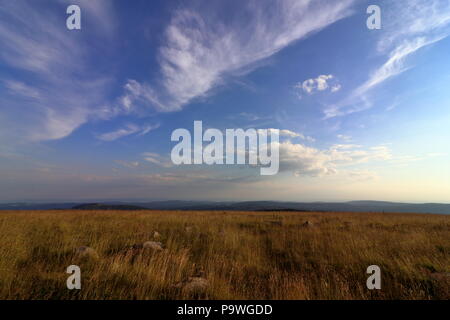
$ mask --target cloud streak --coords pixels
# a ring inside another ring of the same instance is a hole
[[[214,4],[201,8],[181,9],[177,10],[165,32],[164,44],[160,49],[160,65],[162,78],[158,85],[157,107],[161,110],[176,111],[197,98],[204,97],[217,87],[224,83],[228,77],[244,74],[254,69],[259,62],[270,57],[294,42],[305,38],[311,34],[320,30],[349,15],[353,0],[333,1],[300,1],[294,0],[272,1],[259,0],[261,1],[248,1],[240,5],[240,14],[230,21],[224,21],[220,14],[224,8]]]
[[[148,125],[142,126],[142,127],[135,124],[129,124],[124,127],[111,132],[104,133],[97,136],[98,139],[104,141],[110,142],[127,136],[134,135],[141,136],[145,135],[151,131],[157,129],[159,126],[159,124],[153,125]]]
[[[93,58],[86,49],[88,45],[82,33],[69,33],[65,27],[64,20],[59,18],[67,6],[67,0],[55,1],[49,7],[36,2],[18,0],[2,2],[0,6],[0,41],[2,45],[0,60],[4,65],[6,71],[0,77],[0,103],[2,107],[2,116],[0,120],[0,140],[4,143],[16,144],[20,142],[51,140],[64,138],[90,119],[107,117],[111,112],[108,108],[105,99],[109,85],[112,80],[109,76],[94,72],[86,62]],[[97,19],[102,26],[106,24],[110,6],[104,0],[96,1],[74,1],[83,6],[83,16],[93,19]],[[106,35],[106,26],[92,32],[94,37]],[[16,110],[21,110],[19,115]]]
[[[371,108],[373,105],[368,96],[372,90],[386,81],[404,72],[410,68],[407,64],[407,59],[422,48],[440,41],[450,35],[450,2],[443,0],[413,0],[406,2],[396,2],[384,5],[384,12],[388,18],[383,19],[388,22],[383,28],[383,32],[377,44],[376,48],[379,54],[386,55],[387,59],[384,63],[372,72],[367,80],[359,86],[344,100],[325,109],[325,118],[331,118],[365,110]]]

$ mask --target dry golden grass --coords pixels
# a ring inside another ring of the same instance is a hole
[[[240,212],[172,212],[150,211],[123,212],[37,211],[22,212],[0,211],[0,299],[181,299],[190,298],[213,299],[449,299],[450,247],[450,216],[438,215],[348,213]],[[176,285],[202,269],[210,285],[205,292],[187,292]],[[80,265],[82,273],[82,290],[68,290],[66,286],[66,267],[72,264]],[[382,290],[368,290],[366,286],[366,270],[369,265],[379,265],[382,270]],[[155,252],[148,250],[128,250],[130,246],[151,240],[154,229],[159,232],[166,250]],[[73,253],[79,246],[88,246],[98,251],[98,258],[81,259]],[[305,221],[313,222],[313,227],[302,227]]]

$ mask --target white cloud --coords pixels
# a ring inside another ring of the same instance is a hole
[[[330,156],[326,154],[326,152],[299,144],[294,144],[290,142],[285,142],[280,144],[280,171],[291,171],[297,176],[305,175],[314,176],[320,176],[338,173],[335,165],[331,160]]]
[[[304,135],[299,133],[288,130],[279,130],[280,136],[284,136],[292,138],[295,138],[299,137],[304,139],[305,138]],[[269,129],[269,131],[275,130],[273,129]]]
[[[239,4],[239,18],[231,18],[224,22],[221,13],[226,2],[220,4],[216,2],[196,8],[177,10],[166,29],[164,43],[160,50],[160,63],[162,78],[159,84],[157,104],[159,108],[168,111],[180,110],[183,106],[198,97],[202,97],[221,84],[230,76],[245,74],[251,70],[262,60],[268,58],[295,41],[306,37],[349,15],[353,0],[333,1],[307,1],[287,0],[277,1],[253,0]]]
[[[13,94],[28,98],[35,99],[39,99],[40,95],[39,91],[32,87],[24,83],[19,81],[9,80],[4,80],[3,82],[6,88]]]
[[[153,130],[158,128],[160,126],[158,125],[147,125],[142,127],[135,124],[129,124],[124,127],[111,132],[104,133],[97,136],[98,139],[104,141],[114,141],[120,138],[131,135],[136,134],[140,136],[144,135]]]
[[[246,112],[242,112],[235,116],[231,116],[228,118],[233,119],[244,119],[248,121],[255,121],[263,119],[266,119],[255,114]]]
[[[156,153],[147,152],[143,154],[145,160],[151,163],[161,167],[168,168],[173,167],[173,163],[169,160],[167,158],[163,157]]]
[[[338,173],[338,168],[352,166],[365,163],[372,161],[386,161],[392,158],[390,150],[385,146],[379,146],[368,148],[364,148],[357,145],[334,145],[327,149],[322,150],[315,148],[305,146],[301,144],[294,144],[290,140],[279,144],[280,156],[280,171],[291,171],[297,176],[307,175],[308,176],[323,176]]]
[[[139,167],[140,163],[137,161],[132,161],[116,160],[115,162],[118,164],[122,165],[122,166],[127,168],[134,169],[138,167]]]
[[[300,133],[285,129],[280,130],[280,129],[269,128],[267,129],[258,129],[258,131],[263,131],[267,130],[269,134],[270,133],[273,132],[278,131],[280,137],[291,138],[298,138],[311,142],[315,142],[315,140],[313,137],[307,136],[301,133]]]
[[[344,100],[335,105],[329,107],[324,111],[326,119],[365,110],[373,106],[367,94],[372,90],[384,82],[402,73],[410,68],[406,63],[408,58],[420,49],[442,40],[450,35],[450,3],[446,0],[412,0],[410,1],[394,2],[384,6],[383,31],[377,45],[378,53],[387,56],[386,61],[372,72],[367,80],[358,87]]]
[[[333,75],[321,75],[314,79],[310,79],[303,81],[300,85],[300,83],[295,86],[296,88],[303,89],[306,93],[311,94],[316,91],[323,91],[329,88],[328,82],[326,81],[333,79]]]
[[[98,139],[104,141],[113,141],[126,136],[134,134],[140,131],[140,127],[137,126],[133,124],[130,124],[125,127],[111,132],[105,133],[102,134],[97,136]]]
[[[339,134],[337,135],[338,139],[342,140],[346,142],[348,142],[352,140],[352,137],[348,135]]]
[[[122,113],[120,112],[130,113],[134,111],[140,105],[153,107],[159,111],[169,111],[161,104],[159,102],[153,89],[147,84],[142,84],[135,80],[131,79],[126,82],[124,89],[125,93],[119,98],[119,104],[120,110],[116,110],[116,113]]]
[[[331,75],[320,75],[316,78],[308,79],[302,82],[297,83],[294,88],[298,89],[310,95],[314,94],[314,93],[328,90],[333,93],[337,92],[341,89],[341,85],[337,81],[334,76],[330,74]],[[298,94],[298,97],[301,98],[301,94]]]
[[[435,38],[419,37],[414,39],[406,41],[399,45],[391,52],[388,60],[372,74],[368,80],[355,90],[355,95],[361,95],[372,89],[374,87],[390,78],[399,74],[408,69],[405,65],[405,59],[410,55],[423,47],[444,39],[441,37]]]
[[[341,88],[342,86],[339,84],[335,84],[331,86],[331,92],[333,93],[338,92]]]
[[[141,132],[140,131],[139,136],[141,136],[145,135],[151,131],[156,129],[160,127],[160,124],[157,124],[153,125],[147,125],[143,126]]]
[[[0,141],[17,145],[17,142],[59,139],[66,137],[76,129],[90,119],[102,118],[111,112],[103,101],[112,78],[94,72],[85,63],[88,58],[87,44],[84,37],[68,36],[67,30],[61,16],[67,6],[67,1],[58,1],[49,6],[44,6],[36,2],[19,0],[3,2],[0,7],[0,41],[2,45],[0,52],[0,61],[14,72],[4,73],[0,76],[6,90],[0,93],[0,103],[2,107],[2,117],[0,125]],[[87,17],[96,17],[105,21],[110,13],[108,1],[95,1],[96,5],[83,1],[83,14]],[[16,74],[26,73],[27,82],[18,81]],[[100,28],[91,32],[96,36],[104,35]],[[103,10],[92,11],[93,6]]]
[[[374,180],[380,179],[379,178],[378,174],[372,171],[368,170],[355,170],[347,172],[350,179],[359,182],[364,182]]]

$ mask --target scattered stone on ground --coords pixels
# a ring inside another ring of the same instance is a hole
[[[161,235],[158,231],[154,231],[153,234],[153,239],[157,240],[161,239]]]
[[[305,222],[301,225],[304,227],[309,228],[314,226],[314,224],[310,221],[309,220]]]
[[[201,294],[205,293],[209,285],[209,281],[206,279],[205,274],[202,270],[198,270],[200,271],[195,272],[195,276],[191,277],[190,277],[186,280],[179,283],[174,286],[176,288],[182,289],[185,293],[192,294]]]
[[[150,249],[156,251],[161,251],[163,250],[162,243],[160,242],[152,241],[148,241],[143,243],[143,248],[146,249]]]
[[[208,287],[209,283],[208,280],[202,277],[190,277],[184,284],[182,287],[183,290],[189,293],[202,293],[206,291]]]
[[[131,246],[131,249],[136,250],[142,249],[143,248],[143,244],[135,244]]]
[[[79,246],[75,251],[77,256],[81,258],[98,258],[98,256],[97,252],[93,249],[89,247],[85,246]]]

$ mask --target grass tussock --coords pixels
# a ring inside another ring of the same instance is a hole
[[[109,212],[49,211],[11,212],[0,213],[0,299],[281,299],[450,299],[450,216],[404,214],[322,213],[176,212],[141,211],[137,212]],[[82,273],[82,290],[68,290],[66,286],[66,268],[71,264],[79,265]],[[368,290],[366,268],[371,265],[379,265],[382,271],[382,290]],[[187,290],[183,284],[200,274],[209,284],[201,290]],[[160,234],[157,241],[163,243],[163,250],[142,250],[139,245],[154,238],[154,230]],[[84,245],[95,250],[95,255],[81,256],[75,251]]]

